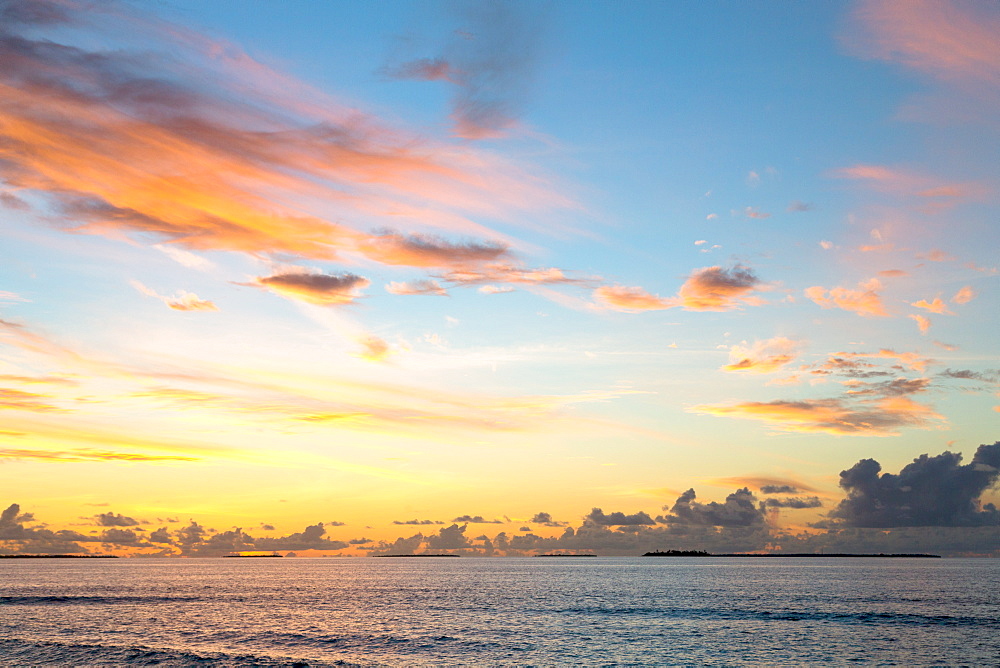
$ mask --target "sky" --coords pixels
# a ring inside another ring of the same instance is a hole
[[[425,552],[492,556],[571,552],[617,555],[660,549],[910,552],[1000,556],[1000,162],[1000,8],[992,3],[919,0],[806,3],[520,2],[327,2],[3,0],[0,4],[0,337],[0,552],[194,556],[276,550],[306,556]]]

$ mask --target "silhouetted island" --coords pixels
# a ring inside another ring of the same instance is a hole
[[[224,555],[223,558],[281,558],[285,555],[277,554],[252,554],[248,555],[240,554],[233,554],[231,555]]]
[[[649,557],[705,557],[714,556],[707,552],[698,550],[668,550],[666,551],[660,551],[648,552],[642,555],[644,556]]]
[[[113,555],[85,555],[63,554],[10,554],[6,555],[0,555],[0,559],[116,559],[120,557]]]
[[[388,555],[372,555],[377,558],[414,558],[437,557],[461,557],[457,554],[390,554]]]

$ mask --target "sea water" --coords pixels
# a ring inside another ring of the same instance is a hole
[[[1000,560],[835,558],[433,558],[411,559],[344,558],[78,560],[74,559],[0,560],[0,665],[295,665],[517,665],[802,665],[806,664],[943,665],[1000,665]]]

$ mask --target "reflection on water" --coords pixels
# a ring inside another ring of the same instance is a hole
[[[9,560],[0,563],[0,660],[11,666],[30,658],[51,663],[153,663],[186,666],[201,659],[226,665],[304,662],[314,665],[344,661],[363,665],[520,664],[769,664],[872,662],[891,665],[1000,664],[1000,562],[992,560],[785,559],[781,560],[600,558],[596,559],[286,559],[101,560]]]

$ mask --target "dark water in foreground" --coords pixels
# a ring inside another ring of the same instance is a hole
[[[288,665],[299,662],[315,665],[801,665],[805,664],[948,665],[1000,665],[1000,560],[633,558],[565,559],[284,559],[102,560],[0,560],[0,665]]]

